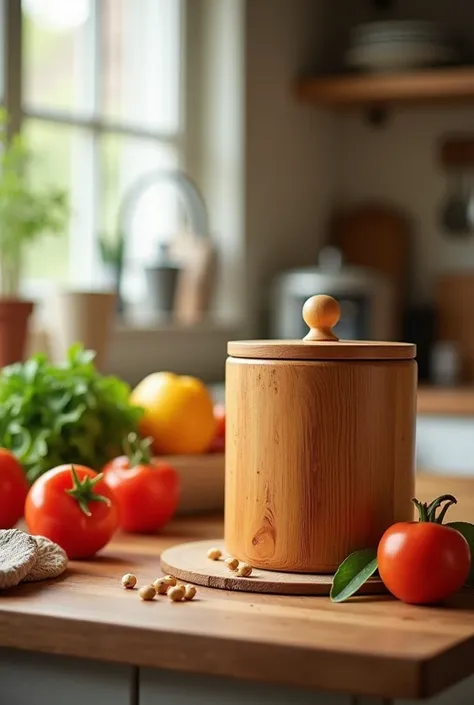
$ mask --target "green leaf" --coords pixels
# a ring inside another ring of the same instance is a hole
[[[73,462],[99,469],[112,457],[121,453],[121,442],[130,432],[136,432],[143,410],[129,403],[130,386],[115,377],[105,377],[98,372],[93,363],[93,353],[84,350],[80,344],[70,348],[66,364],[53,365],[43,356],[36,356],[23,364],[19,363],[0,369],[0,446],[11,449],[22,464],[30,482],[55,465]]]
[[[364,549],[355,552],[348,556],[339,567],[334,576],[330,594],[331,601],[336,602],[343,602],[355,594],[359,589],[377,570],[377,558],[375,549]]]
[[[445,526],[452,528],[462,534],[467,541],[469,545],[471,553],[471,567],[469,575],[466,582],[467,585],[474,586],[474,525],[468,522],[453,522],[445,524]]]
[[[7,131],[8,115],[3,109],[0,113],[0,252],[1,288],[2,294],[11,296],[18,293],[23,256],[31,244],[48,234],[65,234],[69,213],[66,192],[47,184],[47,177],[41,180],[41,188],[37,188],[32,177],[37,155],[26,142],[22,135],[17,134],[10,138]]]

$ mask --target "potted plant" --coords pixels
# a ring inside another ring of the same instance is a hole
[[[65,191],[57,188],[48,188],[38,189],[31,184],[30,168],[34,155],[20,134],[9,136],[7,128],[7,113],[0,109],[0,367],[23,359],[27,332],[28,321],[33,309],[33,303],[20,298],[20,285],[24,256],[26,248],[48,234],[58,234],[64,232],[68,217],[67,195]]]
[[[101,233],[98,239],[101,258],[104,267],[108,278],[113,285],[117,293],[117,312],[122,315],[124,308],[121,291],[121,285],[123,272],[124,260],[125,239],[123,232],[118,232],[109,236],[105,233]]]

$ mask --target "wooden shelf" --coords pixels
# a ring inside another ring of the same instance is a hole
[[[388,104],[399,103],[416,104],[437,102],[474,101],[474,66],[437,69],[398,73],[382,74],[351,74],[336,76],[306,77],[296,81],[296,95],[300,101],[313,104],[342,109],[354,106],[384,106]]]

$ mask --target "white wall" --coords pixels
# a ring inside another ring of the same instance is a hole
[[[244,270],[244,177],[244,90],[245,44],[244,29],[245,7],[242,0],[187,0],[187,89],[186,93],[187,111],[186,139],[187,171],[198,183],[207,203],[211,231],[219,258],[213,314],[227,323],[241,324],[244,316],[244,307],[237,294]]]
[[[321,70],[324,56],[324,39],[328,21],[325,12],[325,4],[320,0],[247,0],[246,28],[246,282],[241,282],[247,293],[247,305],[253,333],[262,332],[256,329],[266,307],[269,283],[278,270],[315,262],[323,232],[322,228],[331,199],[334,182],[334,153],[333,134],[334,122],[330,115],[297,103],[290,89],[293,79],[305,66]]]
[[[411,216],[413,223],[413,263],[410,294],[412,300],[428,300],[433,293],[436,276],[442,272],[463,269],[474,269],[474,240],[457,241],[443,233],[439,221],[440,204],[447,191],[447,179],[439,164],[439,140],[444,134],[459,131],[474,131],[474,107],[427,106],[415,108],[393,109],[386,126],[375,128],[369,125],[362,111],[337,118],[338,160],[336,202],[351,202],[367,198],[385,199],[404,209]],[[355,3],[351,0],[343,0],[338,13],[332,13],[329,25],[329,39],[326,56],[334,65],[338,63],[347,45],[350,27],[362,21],[395,17],[410,19],[432,19],[441,21],[458,35],[468,57],[472,60],[474,49],[474,5],[464,0],[399,0],[390,14],[370,11],[370,3]]]
[[[292,80],[305,68],[321,70],[324,64],[326,35],[329,23],[326,0],[189,0],[188,5],[188,112],[188,170],[200,185],[208,203],[214,229],[218,232],[217,243],[222,245],[221,278],[217,300],[219,312],[229,321],[236,310],[242,311],[246,335],[264,335],[270,282],[277,271],[316,261],[334,185],[334,146],[331,138],[336,124],[330,114],[297,103],[291,91]]]

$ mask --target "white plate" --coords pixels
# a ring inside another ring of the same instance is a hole
[[[345,62],[349,67],[373,71],[393,71],[454,62],[457,58],[456,52],[448,47],[438,47],[426,45],[413,45],[405,47],[392,43],[383,47],[371,48],[361,48],[350,49],[345,55]]]
[[[389,41],[393,39],[433,41],[437,42],[444,41],[446,37],[446,33],[443,27],[437,23],[427,22],[405,21],[390,21],[388,22],[376,22],[359,25],[353,28],[350,34],[351,40],[350,42],[351,46],[360,45],[372,42]]]

